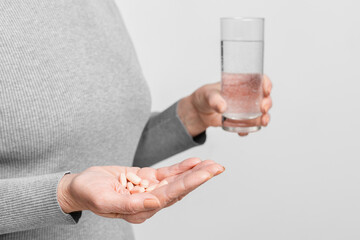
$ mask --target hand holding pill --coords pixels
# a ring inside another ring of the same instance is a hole
[[[141,223],[152,216],[161,209],[169,206],[180,200],[186,195],[213,177],[223,172],[224,168],[220,165],[210,160],[201,161],[199,158],[191,158],[171,166],[157,169],[151,168],[124,167],[116,166],[102,166],[89,168],[78,174],[67,174],[61,180],[58,186],[58,201],[60,206],[64,212],[68,213],[76,211],[89,210],[100,216],[115,218],[122,218],[127,221],[133,223]]]

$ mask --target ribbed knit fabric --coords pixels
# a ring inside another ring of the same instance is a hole
[[[176,113],[177,102],[163,112],[150,115],[150,94],[142,73],[132,44],[115,3],[111,0],[0,0],[0,239],[133,239],[131,225],[120,219],[109,219],[100,217],[88,211],[67,214],[63,213],[57,201],[56,194],[58,182],[67,171],[80,172],[91,166],[97,165],[148,166],[179,152],[203,143],[206,135],[202,134],[194,140],[187,132]]]

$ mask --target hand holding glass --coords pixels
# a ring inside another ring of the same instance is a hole
[[[222,70],[221,93],[227,104],[227,108],[222,117],[222,128],[227,131],[242,133],[248,133],[260,130],[261,126],[254,119],[260,118],[262,114],[260,107],[261,102],[263,98],[263,91],[262,87],[263,75],[264,24],[264,18],[221,18],[221,42],[222,64]]]

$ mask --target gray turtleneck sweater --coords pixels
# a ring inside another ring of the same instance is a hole
[[[176,113],[176,103],[161,113],[150,114],[150,94],[140,68],[134,49],[114,0],[0,0],[0,239],[133,239],[132,226],[123,220],[102,218],[88,211],[65,214],[61,209],[57,201],[57,184],[66,171],[79,172],[91,166],[97,165],[148,166],[179,152],[200,144],[206,140],[204,133],[194,139],[188,134]]]

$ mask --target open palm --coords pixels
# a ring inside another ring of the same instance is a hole
[[[64,211],[69,212],[83,210],[89,210],[101,216],[115,218],[122,218],[132,223],[140,223],[151,217],[158,211],[173,204],[181,199],[190,192],[214,176],[224,171],[222,166],[210,160],[202,161],[196,158],[190,158],[180,163],[167,167],[157,169],[151,168],[124,167],[118,166],[110,166],[92,167],[79,174],[74,175],[65,182],[67,195],[59,201]],[[157,188],[150,192],[131,194],[120,183],[120,174],[130,172],[137,174],[140,178],[148,180],[151,184],[155,184],[166,181],[167,184]]]

